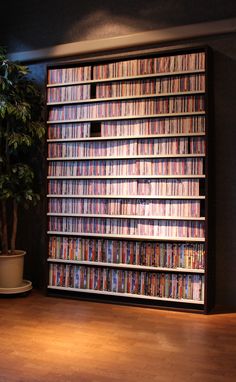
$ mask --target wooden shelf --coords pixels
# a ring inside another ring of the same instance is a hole
[[[125,215],[105,214],[92,214],[72,213],[49,213],[51,212],[47,213],[48,216],[69,217],[74,217],[93,218],[97,218],[118,219],[133,219],[137,220],[138,219],[143,220],[141,219],[148,220],[181,220],[188,221],[186,220],[193,221],[205,221],[205,217],[191,217],[171,216],[161,216],[133,215]]]
[[[197,242],[195,243],[205,242],[205,238],[199,237],[163,237],[143,235],[134,235],[112,234],[108,234],[98,233],[100,234],[92,233],[74,232],[52,231],[47,231],[48,235],[54,235],[73,236],[82,237],[113,238],[113,239],[117,238],[121,239],[138,240],[156,241],[187,242]]]
[[[54,102],[47,102],[47,105],[50,106],[69,105],[72,104],[80,104],[97,103],[114,101],[131,100],[143,99],[154,98],[175,97],[194,95],[205,94],[205,90],[195,90],[193,91],[183,91],[172,93],[161,93],[149,94],[126,96],[122,96],[102,98],[91,98],[85,99],[73,100]]]
[[[97,79],[82,81],[76,81],[72,82],[47,84],[48,89],[49,88],[54,87],[63,87],[77,85],[83,85],[87,84],[111,82],[123,81],[127,80],[127,81],[131,80],[144,79],[161,77],[176,76],[182,75],[197,74],[205,73],[205,69],[200,69],[198,70],[189,70],[181,71],[156,73],[152,74],[146,74],[133,76],[117,77],[113,77],[107,78]]]
[[[113,292],[96,290],[88,289],[71,288],[67,287],[51,286],[49,284],[48,288],[51,289],[63,290],[87,293],[108,295],[112,296],[116,296],[134,298],[146,299],[153,300],[159,300],[173,302],[193,304],[203,305],[205,303],[202,301],[194,300],[166,298],[162,297],[158,297],[143,295],[125,293]]]
[[[156,114],[138,115],[117,116],[113,117],[107,117],[87,118],[79,119],[59,120],[50,120],[46,122],[49,124],[56,124],[77,123],[88,122],[105,121],[126,120],[142,119],[153,118],[177,117],[186,116],[196,116],[205,115],[205,111],[197,111],[193,112],[189,112],[171,113]]]
[[[61,194],[49,194],[48,193],[47,198],[81,198],[102,199],[125,199],[144,200],[142,199],[167,200],[205,200],[205,196],[171,196],[165,195],[167,196],[143,195],[87,195]]]
[[[120,175],[114,176],[110,175],[106,175],[76,176],[72,176],[74,175],[68,176],[48,176],[47,179],[205,179],[205,175],[176,175],[172,174],[174,175]]]
[[[190,154],[166,154],[146,155],[134,155],[126,156],[128,155],[122,156],[93,156],[85,157],[87,156],[79,157],[49,157],[48,156],[47,161],[76,161],[97,160],[116,160],[131,159],[129,160],[136,159],[143,159],[174,158],[204,158],[205,154],[204,153],[200,154],[196,154],[192,153]]]
[[[184,133],[164,134],[140,135],[135,135],[117,136],[97,137],[74,138],[57,138],[53,139],[53,138],[47,140],[48,143],[61,142],[80,142],[93,141],[122,140],[143,139],[162,138],[166,138],[179,137],[177,138],[186,137],[203,137],[205,136],[205,132],[201,132],[197,133]]]
[[[119,268],[132,270],[138,270],[149,271],[162,272],[179,273],[183,273],[204,274],[205,273],[204,269],[181,268],[175,268],[159,267],[140,265],[130,264],[118,263],[114,263],[100,262],[94,261],[72,260],[67,260],[61,259],[49,258],[46,260],[50,263],[58,263],[71,264],[78,265],[99,266],[104,267]]]

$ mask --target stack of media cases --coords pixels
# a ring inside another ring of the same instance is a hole
[[[207,215],[208,162],[207,157],[208,104],[207,83],[207,50],[199,48],[161,54],[153,53],[149,55],[88,63],[70,63],[48,67],[47,103],[48,109],[48,260],[49,267],[48,293],[62,293],[73,292],[79,296],[88,296],[153,305],[207,311],[207,266],[208,262]]]

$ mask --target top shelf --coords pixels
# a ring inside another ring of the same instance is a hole
[[[147,74],[132,76],[119,77],[115,77],[99,79],[94,80],[94,79],[83,81],[68,82],[62,83],[53,83],[47,84],[47,88],[53,87],[57,87],[79,85],[83,85],[87,84],[111,82],[129,80],[143,79],[154,78],[163,77],[184,75],[195,74],[205,73],[205,69],[200,69],[202,70],[193,70],[173,72],[167,72],[151,74]]]

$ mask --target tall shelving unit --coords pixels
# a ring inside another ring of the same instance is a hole
[[[102,61],[95,63],[69,63],[49,67],[47,91],[48,119],[48,224],[49,249],[48,256],[49,270],[48,293],[73,293],[81,297],[86,296],[181,309],[194,309],[206,312],[210,306],[207,278],[210,271],[208,248],[208,154],[207,143],[208,117],[207,48],[198,48],[170,52]]]

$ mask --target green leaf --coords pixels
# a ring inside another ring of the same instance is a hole
[[[29,78],[29,67],[12,61],[7,58],[5,49],[0,47],[0,200],[14,200],[25,207],[36,204],[40,197],[36,191],[40,186],[38,178],[40,171],[40,157],[44,141],[45,129],[45,125],[42,120],[43,110],[42,95],[34,81]]]

